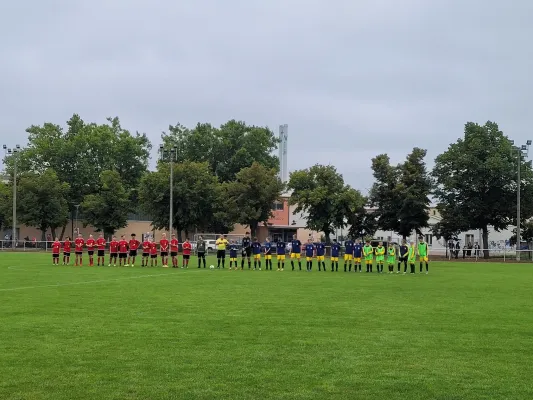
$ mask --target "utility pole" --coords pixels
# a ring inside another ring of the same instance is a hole
[[[527,141],[525,145],[518,146],[514,146],[514,142],[515,141],[511,140],[511,144],[513,145],[513,150],[516,154],[517,158],[517,213],[516,218],[517,222],[516,231],[516,260],[520,261],[521,257],[520,253],[521,241],[521,163],[523,155],[527,157],[529,151],[529,147],[532,143],[531,139]]]
[[[166,150],[163,144],[161,144],[159,149],[160,155],[160,161],[169,161],[170,171],[170,191],[169,196],[170,200],[169,205],[169,232],[172,236],[173,228],[173,170],[174,162],[178,161],[177,160],[177,150],[178,150],[176,146],[171,147],[170,150]]]
[[[13,188],[12,219],[12,249],[16,251],[17,239],[17,209],[16,211],[17,203],[17,170],[18,154],[21,150],[21,146],[17,144],[14,149],[8,148],[4,143],[3,148],[7,155],[12,156],[14,161],[13,166]]]
[[[12,220],[13,221],[12,226],[13,226],[12,233],[13,240],[12,241],[12,249],[16,251],[17,237],[17,212],[16,208],[17,204],[17,154],[18,150],[16,149],[20,146],[17,145],[17,148],[14,149],[14,163],[13,186],[13,203],[12,207],[13,211]]]

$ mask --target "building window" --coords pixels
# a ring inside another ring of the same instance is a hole
[[[432,212],[434,217],[436,214],[436,210],[433,210]]]
[[[432,245],[432,237],[434,237],[430,234],[426,234],[424,235],[425,237],[425,241],[428,245]]]
[[[466,234],[465,237],[465,242],[464,244],[466,245],[475,243],[474,242],[474,235],[472,234]]]
[[[282,211],[284,208],[284,204],[281,202],[275,202],[272,206],[272,210],[277,211]]]

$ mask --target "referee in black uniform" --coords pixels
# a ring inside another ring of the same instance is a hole
[[[404,264],[404,272],[405,274],[407,270],[408,258],[409,246],[408,248],[406,240],[403,240],[401,245],[399,249],[398,270],[397,273],[400,273],[401,269],[401,265],[403,261]]]
[[[242,240],[242,252],[241,269],[244,269],[245,257],[247,258],[248,262],[248,268],[251,269],[251,251],[252,253],[251,242],[250,233],[246,231],[245,236]]]

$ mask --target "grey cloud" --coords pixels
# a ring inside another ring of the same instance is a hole
[[[496,120],[507,134],[519,141],[529,139],[529,107],[533,99],[531,72],[533,65],[532,28],[533,2],[520,0],[507,4],[492,0],[442,1],[403,0],[329,1],[314,0],[226,1],[204,0],[175,2],[170,0],[58,1],[24,0],[0,4],[0,43],[3,58],[0,67],[0,141],[12,141],[13,134],[22,135],[27,126],[48,121],[63,122],[75,111],[88,120],[103,121],[106,116],[118,115],[127,128],[147,132],[156,143],[162,130],[179,121],[189,126],[204,120],[218,125],[233,117],[277,130],[278,124],[289,123],[289,169],[299,169],[315,163],[333,163],[351,185],[363,190],[371,185],[370,158],[385,151],[398,163],[413,146],[428,147],[428,163],[460,135],[466,121]]]

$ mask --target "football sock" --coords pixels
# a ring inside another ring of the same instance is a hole
[[[423,270],[423,263],[420,263],[420,272],[424,271]]]
[[[222,268],[225,268],[225,260],[223,257],[222,262]]]
[[[293,271],[295,269],[294,262],[295,261],[291,261],[291,266]]]
[[[299,269],[300,271],[302,268],[301,263],[302,262],[298,261]]]
[[[429,268],[429,263],[426,263],[426,272],[428,272]]]
[[[220,257],[217,261],[217,268],[220,268],[220,264],[221,262]]]

